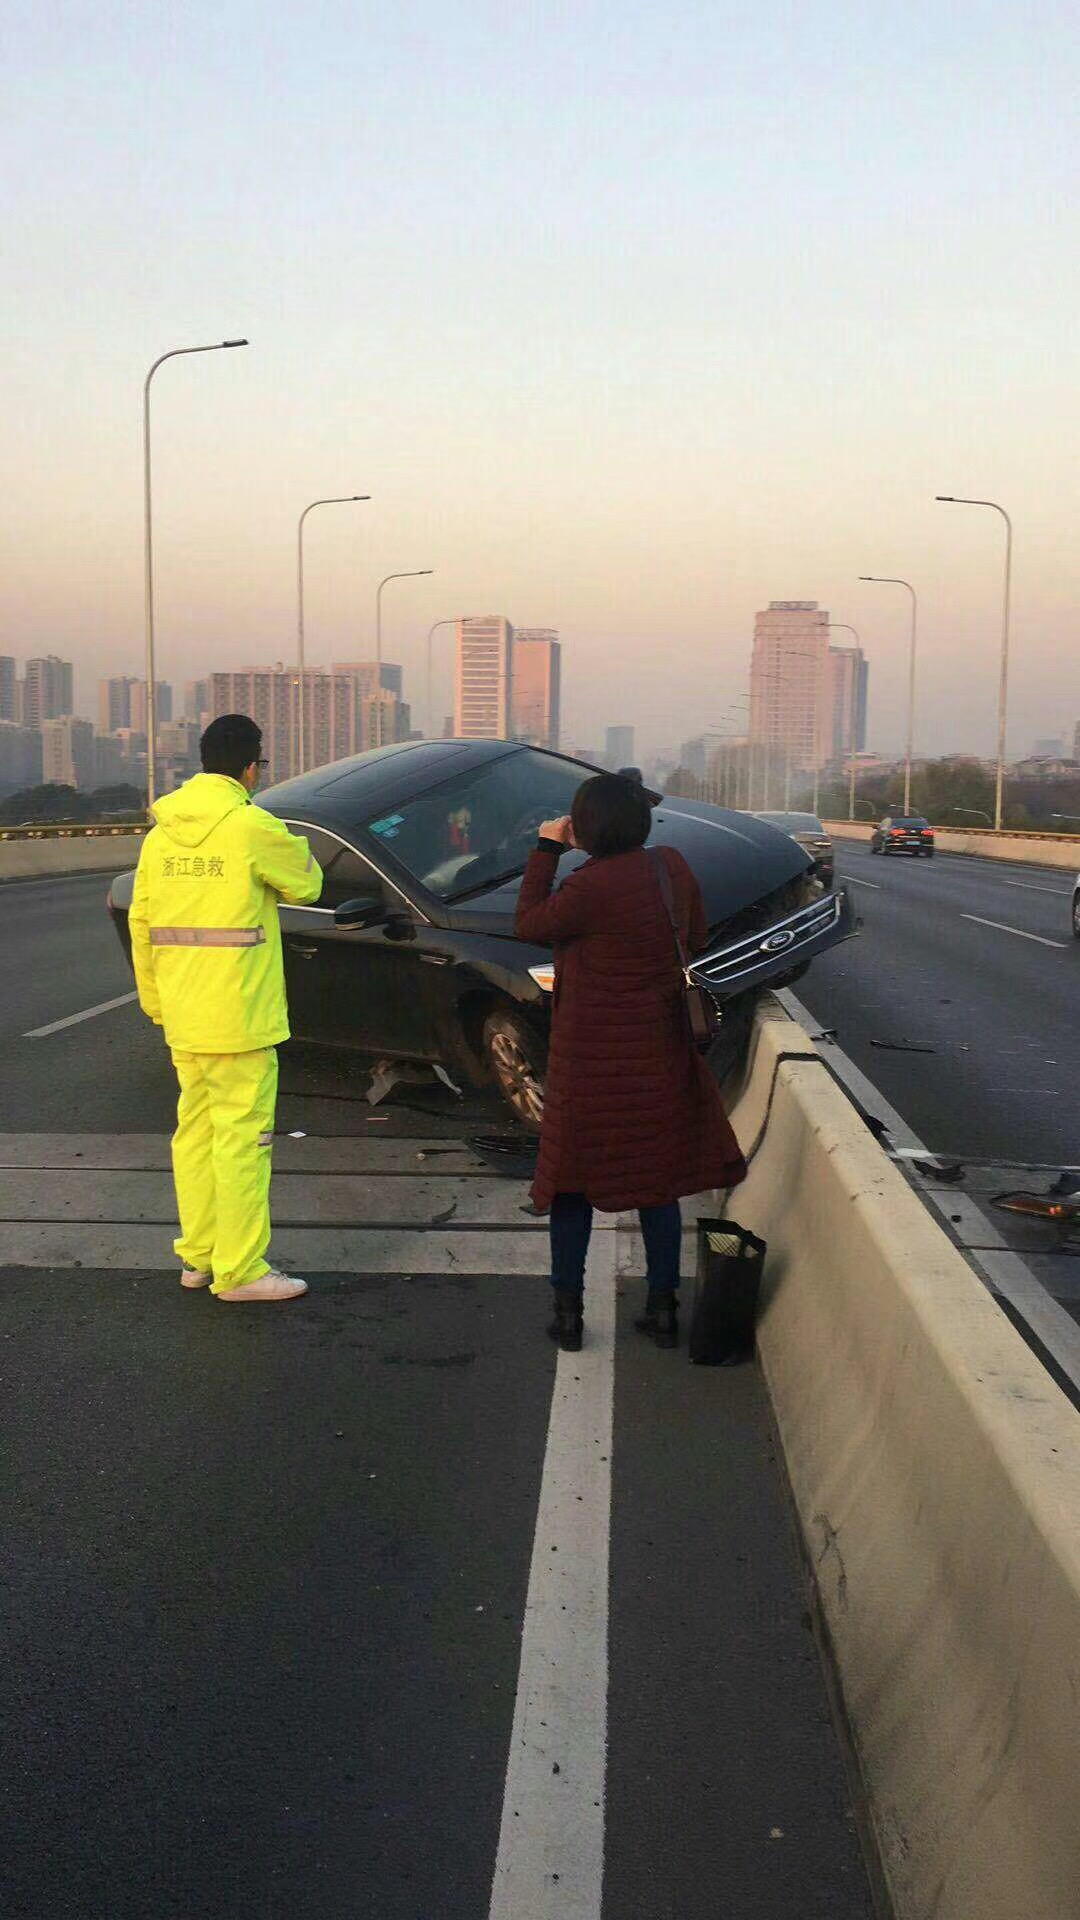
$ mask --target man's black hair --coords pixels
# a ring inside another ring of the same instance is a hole
[[[244,715],[230,714],[215,718],[203,733],[200,743],[201,764],[204,772],[227,775],[238,781],[246,769],[261,757],[262,732],[253,720]]]
[[[572,807],[572,821],[576,846],[593,856],[601,858],[631,850],[645,844],[651,830],[651,808],[645,789],[618,774],[599,774],[586,781],[575,794]]]
[[[635,766],[628,766],[617,769],[618,776],[640,785],[644,785],[642,769]]]

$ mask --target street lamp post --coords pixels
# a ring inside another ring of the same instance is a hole
[[[907,732],[905,767],[904,814],[910,813],[911,771],[913,748],[916,652],[917,642],[917,596],[914,588],[908,581],[895,577],[871,576],[860,576],[860,581],[881,584],[895,584],[904,587],[911,596],[911,621],[909,667]]]
[[[145,580],[147,773],[148,807],[155,801],[156,768],[155,744],[156,728],[156,686],[153,579],[150,407],[150,384],[159,367],[171,358],[248,346],[246,338],[170,350],[159,356],[149,369],[144,382],[143,410],[144,470],[144,572]]]
[[[428,722],[432,738],[434,738],[433,665],[433,641],[435,633],[443,627],[450,625],[455,626],[459,624],[458,616],[437,621],[429,628],[427,639],[426,664],[426,697]]]
[[[752,750],[749,739],[749,711],[751,704],[749,696],[740,696],[737,700],[731,703],[727,711],[728,716],[734,714],[737,708],[746,707],[748,711],[746,716],[747,734],[746,757],[746,810],[749,810],[751,794],[751,762]],[[735,808],[739,811],[739,798],[740,784],[738,762],[736,762],[735,775]]]
[[[303,540],[304,524],[309,513],[319,506],[367,501],[371,498],[366,496],[340,496],[321,498],[309,503],[299,516],[297,539],[297,608],[298,711],[297,772],[305,772],[306,731],[305,726],[305,656]]]
[[[1006,528],[1001,651],[999,677],[998,723],[998,748],[995,799],[995,831],[1002,829],[1005,774],[1009,645],[1012,549],[1012,523],[1009,514],[996,502],[956,496],[935,496],[939,503],[966,504],[990,508],[1002,516]]]
[[[375,743],[378,748],[382,746],[382,684],[381,680],[382,658],[381,604],[383,590],[391,581],[404,578],[423,577],[433,573],[434,569],[421,569],[392,573],[381,580],[377,589],[376,600],[376,674],[375,697]]]
[[[993,824],[990,814],[983,809],[977,808],[969,808],[953,805],[945,809],[946,812],[955,812],[972,817],[980,817],[986,821],[989,827]]]
[[[855,819],[856,783],[856,758],[857,662],[853,661],[851,684],[849,723],[849,822]],[[861,654],[861,641],[857,630],[848,623],[827,622],[829,630],[841,630],[849,632],[854,639],[857,652]]]

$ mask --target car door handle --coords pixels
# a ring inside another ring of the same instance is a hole
[[[291,939],[288,943],[289,950],[297,955],[306,959],[316,957],[318,950],[317,946],[303,944]]]

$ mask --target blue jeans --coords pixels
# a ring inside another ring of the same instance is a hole
[[[582,1193],[559,1193],[554,1198],[550,1212],[551,1276],[553,1286],[570,1291],[583,1292],[586,1260],[593,1220],[593,1209]],[[638,1212],[646,1250],[648,1287],[653,1291],[673,1291],[678,1287],[682,1244],[682,1219],[679,1203],[673,1202],[666,1205],[643,1207]]]

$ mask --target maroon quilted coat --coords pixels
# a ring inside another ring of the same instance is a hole
[[[543,842],[525,869],[516,918],[518,937],[555,948],[555,981],[552,1032],[534,1202],[544,1211],[558,1192],[581,1192],[600,1210],[610,1212],[663,1204],[713,1187],[730,1188],[745,1178],[746,1168],[715,1083],[687,1032],[682,980],[673,935],[652,862],[643,848],[586,863],[553,892],[560,850]],[[699,886],[677,850],[664,848],[677,914],[687,953],[703,948],[708,931]]]

